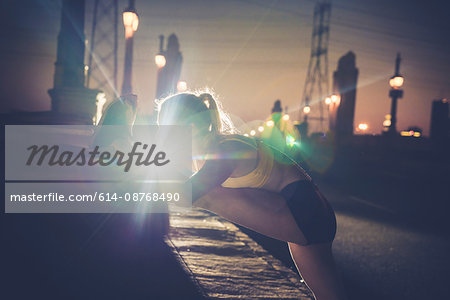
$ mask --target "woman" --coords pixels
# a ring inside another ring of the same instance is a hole
[[[192,185],[193,205],[213,212],[229,220],[268,236],[287,242],[293,259],[300,273],[318,300],[329,299],[346,299],[331,252],[331,247],[336,231],[336,222],[334,213],[327,201],[312,182],[310,177],[296,163],[286,164],[284,158],[281,163],[275,158],[280,156],[279,152],[261,141],[234,134],[232,124],[209,93],[198,95],[187,93],[181,93],[167,98],[158,103],[158,124],[163,125],[191,125],[193,130],[193,149],[197,171],[189,180]]]

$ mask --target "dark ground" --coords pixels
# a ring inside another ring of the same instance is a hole
[[[145,228],[137,235],[133,215],[70,215],[4,214],[2,220],[3,239],[2,244],[3,259],[2,268],[2,299],[203,299],[197,287],[190,279],[169,247],[159,239],[151,239]]]

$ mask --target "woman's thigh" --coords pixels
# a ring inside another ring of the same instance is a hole
[[[298,226],[288,206],[284,197],[277,193],[259,189],[243,188],[237,189],[218,187],[206,195],[195,202],[194,205],[211,211],[233,222],[256,231],[260,233],[283,241],[301,244],[306,244],[306,238]]]

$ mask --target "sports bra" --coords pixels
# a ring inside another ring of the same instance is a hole
[[[223,187],[232,188],[242,188],[246,187],[251,188],[260,188],[266,183],[270,176],[273,166],[274,162],[274,158],[273,154],[272,149],[261,141],[251,138],[238,135],[229,135],[231,136],[226,136],[219,142],[232,141],[237,141],[242,142],[248,145],[257,150],[258,160],[256,168],[248,174],[238,177],[230,177],[224,182],[222,184]]]

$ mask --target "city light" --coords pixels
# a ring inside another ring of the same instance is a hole
[[[368,124],[366,123],[361,123],[358,125],[358,129],[362,131],[366,131],[368,128]]]
[[[251,130],[250,133],[251,136],[253,136],[257,133],[256,132],[255,130]]]
[[[339,103],[340,101],[340,95],[334,94],[330,97],[332,103]]]
[[[163,68],[166,64],[166,60],[165,56],[161,54],[157,54],[155,57],[155,63],[159,69]]]
[[[274,121],[272,120],[268,120],[270,121],[267,121],[266,125],[269,127],[273,127],[274,125]]]
[[[404,82],[404,78],[401,76],[393,76],[389,81],[390,86],[394,89],[400,89],[402,86]]]
[[[387,127],[391,126],[391,122],[390,119],[386,119],[383,123],[384,128],[385,127]]]
[[[285,114],[282,119],[286,121],[289,120],[289,115],[287,114]]]
[[[412,130],[409,130],[405,131],[401,131],[400,134],[401,136],[408,137],[420,137],[421,135],[421,133],[417,131]]]
[[[328,105],[332,103],[332,101],[330,97],[326,97],[325,99],[325,103]]]
[[[264,131],[264,127],[263,126],[259,126],[258,129],[259,132],[263,132]]]
[[[303,113],[305,114],[309,114],[311,110],[310,106],[305,106],[303,109]]]
[[[187,89],[187,83],[184,81],[178,81],[177,86],[178,93],[179,92],[185,92]]]

